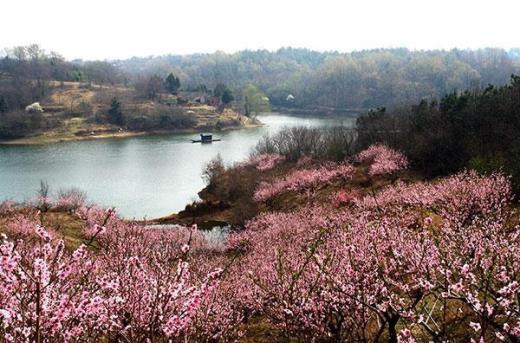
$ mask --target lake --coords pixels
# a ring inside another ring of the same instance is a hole
[[[197,193],[205,186],[201,176],[204,165],[219,153],[227,164],[245,159],[261,137],[268,133],[275,133],[285,126],[297,126],[301,125],[315,127],[341,125],[353,125],[355,119],[350,117],[334,117],[320,118],[291,116],[274,113],[257,117],[266,125],[256,128],[243,129],[214,133],[214,138],[221,138],[222,141],[209,144],[191,143],[191,139],[198,138],[198,134],[173,134],[67,142],[45,145],[17,146],[0,146],[0,200],[24,201],[33,197],[39,187],[40,180],[47,180],[52,192],[64,188],[76,187],[86,191],[89,200],[104,206],[114,206],[121,215],[128,218],[154,218],[180,211],[189,203],[198,199]]]

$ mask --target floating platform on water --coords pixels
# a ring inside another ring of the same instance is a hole
[[[192,143],[210,143],[218,141],[221,141],[221,139],[214,139],[212,136],[212,134],[200,134],[200,139],[198,140],[192,140]]]
[[[209,141],[201,140],[191,140],[193,144],[194,143],[209,143],[221,141],[221,139],[213,139]]]

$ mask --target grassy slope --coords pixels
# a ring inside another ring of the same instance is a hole
[[[83,234],[82,229],[85,223],[77,215],[62,211],[51,210],[51,211],[40,213],[37,210],[28,208],[22,208],[16,213],[4,217],[0,217],[0,233],[6,232],[6,227],[11,222],[18,220],[17,215],[22,215],[25,217],[33,218],[35,222],[47,228],[51,228],[58,236],[57,238],[63,239],[65,243],[65,247],[71,251],[79,247],[86,238]]]
[[[123,137],[172,132],[196,132],[216,129],[217,123],[224,129],[230,129],[244,127],[253,127],[259,125],[256,121],[241,115],[230,109],[225,109],[221,114],[215,107],[193,103],[178,107],[183,113],[192,116],[196,123],[192,128],[175,130],[137,131],[130,131],[122,129],[116,125],[94,123],[79,115],[68,115],[67,112],[77,113],[81,103],[88,103],[92,108],[92,115],[107,112],[110,100],[115,96],[123,103],[123,109],[128,108],[137,113],[147,113],[160,110],[161,106],[158,102],[137,98],[133,89],[121,85],[109,86],[92,85],[88,88],[81,88],[79,82],[66,82],[61,86],[56,82],[52,84],[55,87],[47,97],[40,102],[45,111],[43,115],[48,119],[56,119],[61,124],[56,128],[34,134],[30,136],[6,141],[0,141],[0,144],[40,144],[64,141],[119,137]],[[165,101],[175,97],[167,94],[162,94],[161,96]]]

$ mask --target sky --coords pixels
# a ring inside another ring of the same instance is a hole
[[[48,51],[56,51],[68,59],[113,59],[166,54],[183,54],[220,51],[233,52],[245,49],[264,49],[273,50],[288,46],[313,49],[318,51],[335,50],[344,52],[375,48],[406,47],[410,49],[436,49],[498,47],[506,48],[520,47],[520,25],[518,19],[520,0],[355,0],[143,0],[3,0],[0,9],[0,49],[20,45],[36,43]]]

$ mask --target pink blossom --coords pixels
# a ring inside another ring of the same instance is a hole
[[[150,337],[167,337],[190,336],[199,331],[194,321],[203,305],[207,311],[212,305],[212,296],[219,286],[222,269],[212,267],[200,271],[199,275],[191,275],[189,262],[179,260],[181,251],[188,252],[186,243],[189,237],[198,250],[202,248],[204,238],[197,233],[189,233],[190,229],[168,230],[153,230],[120,220],[109,210],[96,220],[90,215],[85,223],[98,230],[105,227],[105,233],[96,237],[96,250],[90,251],[86,244],[71,252],[67,252],[62,241],[54,241],[45,228],[33,225],[30,220],[25,223],[33,227],[38,241],[31,238],[21,239],[15,244],[4,235],[0,247],[0,333],[6,340],[19,341],[36,341],[36,335],[41,335],[47,341],[70,341],[78,337],[88,341],[98,341],[110,336],[122,334],[132,341],[140,341]]]
[[[272,169],[277,165],[285,160],[285,156],[277,154],[262,154],[258,155],[254,155],[250,157],[247,161],[241,164],[241,166],[253,166],[260,171],[264,171]]]
[[[369,175],[373,175],[390,174],[407,168],[409,163],[407,159],[403,154],[384,145],[380,144],[372,145],[358,154],[355,158],[356,161],[363,163],[370,163],[369,171]]]
[[[339,207],[347,205],[353,202],[355,199],[360,197],[360,192],[356,189],[349,189],[345,190],[345,189],[337,192],[332,195],[331,198],[332,203],[335,207]]]
[[[481,325],[478,323],[474,322],[470,322],[469,325],[473,330],[477,332],[481,330]]]
[[[49,241],[51,238],[50,234],[41,226],[36,226],[36,227],[35,231],[38,236],[45,241]]]
[[[257,201],[265,201],[285,191],[299,191],[311,189],[320,185],[325,184],[333,179],[342,178],[351,178],[354,170],[352,166],[348,164],[329,164],[316,169],[309,169],[295,170],[283,178],[270,183],[261,182],[254,194],[254,199]]]
[[[0,333],[6,342],[34,342],[39,335],[47,342],[100,341],[122,336],[128,341],[237,341],[245,334],[250,318],[261,318],[290,340],[351,342],[376,340],[375,334],[381,330],[379,338],[402,342],[427,341],[516,341],[520,335],[519,300],[520,250],[520,230],[511,207],[511,183],[502,173],[482,176],[472,172],[463,172],[440,180],[410,184],[398,182],[366,195],[356,194],[347,205],[335,207],[310,201],[288,212],[263,212],[248,222],[242,230],[234,230],[225,243],[226,251],[215,249],[201,231],[186,227],[145,227],[140,223],[122,220],[113,210],[82,206],[76,212],[83,224],[81,243],[75,250],[66,248],[57,229],[38,227],[39,215],[34,210],[16,211],[2,217],[2,233],[0,243]],[[273,182],[270,187],[280,182],[309,201],[313,190],[336,178],[351,178],[354,169],[347,164],[327,164]]]

